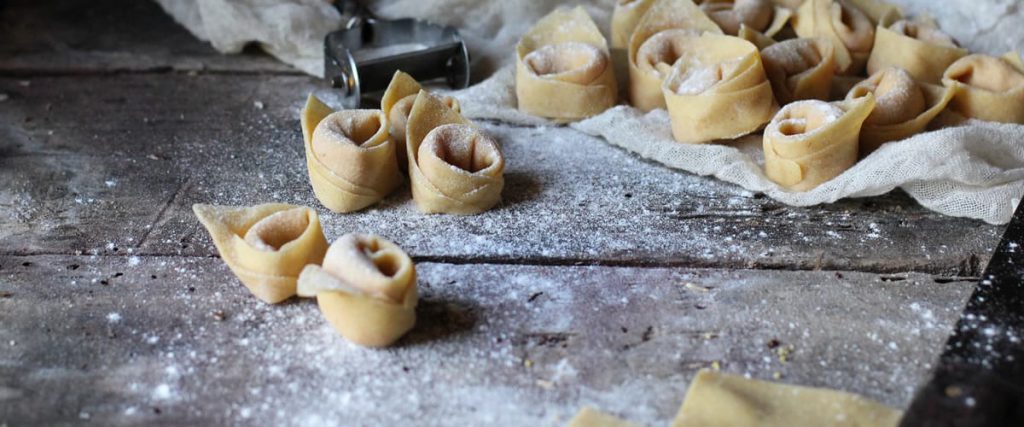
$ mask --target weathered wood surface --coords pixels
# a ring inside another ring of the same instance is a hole
[[[261,55],[221,56],[186,33],[148,1],[38,2],[8,0],[0,12],[0,355],[0,424],[93,422],[101,425],[266,423],[271,424],[385,424],[413,417],[424,424],[561,424],[582,404],[594,405],[640,422],[661,424],[673,416],[692,373],[715,362],[728,371],[856,392],[902,407],[925,376],[973,285],[962,276],[978,276],[1003,228],[930,213],[901,193],[810,208],[792,208],[714,180],[670,171],[565,128],[524,128],[486,122],[483,127],[501,140],[508,162],[505,202],[496,210],[476,217],[420,216],[403,189],[378,207],[352,215],[331,214],[319,207],[307,186],[296,114],[307,92],[326,87]],[[422,298],[419,327],[395,349],[376,351],[355,348],[334,335],[308,300],[271,308],[252,299],[230,275],[189,210],[191,203],[253,204],[270,200],[318,206],[329,239],[354,230],[380,233],[403,245],[420,263]],[[792,345],[793,353],[784,364],[777,351]]]
[[[419,264],[421,297],[418,326],[394,348],[381,351],[361,349],[348,344],[324,323],[312,300],[269,306],[248,295],[218,259],[84,256],[4,256],[0,258],[0,406],[0,422],[50,424],[88,420],[101,426],[163,422],[183,425],[241,423],[308,425],[317,421],[353,425],[395,425],[412,420],[424,425],[561,425],[582,405],[593,405],[649,425],[666,425],[678,408],[688,381],[698,369],[712,366],[769,380],[778,372],[783,381],[850,390],[902,407],[931,365],[974,284],[941,280],[920,273],[894,277],[863,273],[802,272],[703,269]],[[792,349],[784,359],[779,349]]]

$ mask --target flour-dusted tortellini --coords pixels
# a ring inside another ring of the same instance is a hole
[[[771,0],[704,0],[699,7],[728,35],[738,35],[743,27],[768,37],[773,36],[785,27],[793,13],[790,9],[776,6]]]
[[[594,116],[615,105],[619,93],[606,41],[593,21],[583,8],[578,6],[572,9],[557,9],[536,23],[534,27],[522,37],[517,46],[516,89],[519,110],[529,114],[561,121],[571,121]]]
[[[631,36],[645,13],[654,4],[655,0],[617,0],[613,12],[611,20],[611,47],[614,49],[623,49],[627,47]]]
[[[894,67],[882,70],[858,84],[849,93],[846,99],[851,100],[873,93],[875,101],[875,107],[864,123],[860,136],[860,156],[866,156],[886,142],[901,140],[925,130],[928,124],[945,109],[952,98],[953,92],[950,88],[916,81],[906,70]]]
[[[277,303],[296,295],[296,281],[304,266],[321,262],[327,249],[327,245],[316,210],[306,207],[275,203],[246,207],[218,206],[202,204],[193,205],[193,211],[210,235],[222,259],[241,282],[258,298],[268,303]]]
[[[375,235],[352,233],[341,237],[330,246],[324,257],[322,266],[310,265],[305,267],[298,279],[298,295],[305,297],[316,297],[322,314],[339,333],[351,342],[368,347],[381,347],[390,345],[414,327],[416,320],[415,310],[418,300],[415,266],[407,254],[394,243]]]
[[[629,95],[631,105],[644,111],[667,107],[661,87],[663,82],[669,75],[671,67],[682,54],[690,36],[706,32],[721,34],[721,29],[690,0],[657,0],[642,18],[631,38],[628,49],[629,73]]]
[[[1001,58],[977,54],[964,57],[950,65],[944,74],[943,83],[954,90],[954,97],[951,103],[952,109],[966,117],[998,122],[1024,124],[1024,66],[1018,53],[1010,53]]]
[[[314,96],[310,95],[301,114],[301,119],[309,178],[315,195],[324,206],[335,212],[353,212],[364,208],[381,200],[396,189],[403,181],[398,167],[395,143],[389,139],[388,120],[380,110],[345,110],[334,112]]]
[[[889,67],[901,67],[917,80],[937,84],[941,82],[943,73],[952,63],[968,54],[967,50],[959,47],[951,37],[929,23],[904,20],[900,20],[888,26],[879,25],[876,30],[874,47],[867,64],[868,73],[872,74]]]
[[[409,115],[416,97],[422,88],[420,84],[410,75],[399,70],[395,72],[392,80],[382,96],[381,103],[381,108],[388,120],[389,128],[389,137],[395,145],[398,162],[399,170],[407,170],[407,154],[405,149],[406,141],[406,129]],[[457,112],[461,111],[460,104],[455,98],[448,96],[441,96],[442,100],[448,107]]]
[[[470,215],[488,210],[499,202],[504,184],[504,159],[498,143],[452,109],[448,108],[442,100],[422,90],[417,96],[409,116],[407,144],[412,193],[416,205],[422,212]]]
[[[865,13],[845,0],[806,0],[792,19],[793,27],[798,36],[804,38],[820,37],[835,43],[835,60],[839,73],[851,75],[858,74],[863,70],[871,52],[874,42],[874,25]]]
[[[702,370],[695,377],[689,387],[682,405],[671,427],[735,427],[739,426],[786,427],[854,426],[895,427],[899,423],[902,412],[858,395],[832,390],[766,382],[747,378],[742,376]]]
[[[778,109],[756,47],[751,43],[736,37],[706,33],[699,36],[692,35],[686,38],[681,45],[680,57],[674,64],[670,75],[662,85],[671,122],[673,135],[678,142],[699,143],[722,139],[734,138],[754,132],[770,120]]]
[[[760,51],[766,74],[772,86],[774,96],[781,106],[797,100],[812,99],[825,100],[829,99],[833,79],[835,74],[834,45],[826,39],[816,38],[801,38],[787,40],[770,46]]]
[[[765,129],[763,137],[763,145],[765,157],[765,171],[768,178],[791,191],[807,191],[839,175],[857,162],[859,150],[859,137],[862,125],[872,111],[875,104],[873,95],[869,93],[853,100],[829,103],[817,100],[796,101],[782,108]]]

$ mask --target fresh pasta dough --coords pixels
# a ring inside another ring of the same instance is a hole
[[[516,90],[519,111],[560,121],[570,121],[591,117],[613,106],[617,102],[618,88],[606,41],[597,27],[583,8],[578,6],[573,9],[557,9],[539,21],[525,34],[517,45]]]
[[[840,74],[854,75],[860,73],[864,68],[874,44],[874,25],[867,15],[858,8],[842,0],[807,0],[798,9],[792,20],[794,29],[797,35],[803,38],[822,37],[834,43],[837,69]]]
[[[788,8],[778,7],[770,0],[704,0],[699,7],[721,28],[724,33],[731,35],[738,35],[742,26],[768,37],[772,37],[785,27],[792,15],[792,11]]]
[[[722,34],[721,29],[690,0],[656,0],[641,20],[631,37],[628,49],[629,73],[629,95],[631,105],[643,111],[666,107],[666,101],[661,87],[672,66],[683,53],[686,44],[693,35],[703,32]]]
[[[853,100],[829,103],[817,100],[807,100],[794,102],[783,107],[764,130],[763,141],[765,160],[765,171],[768,178],[791,191],[808,191],[839,175],[857,162],[859,150],[859,137],[862,125],[874,108],[874,96],[869,93]]]
[[[496,141],[478,129],[454,110],[446,107],[442,100],[422,90],[417,96],[409,116],[407,142],[412,194],[418,208],[424,213],[442,213],[470,215],[488,210],[500,201],[503,185],[504,158]]]
[[[415,99],[422,87],[412,76],[398,69],[393,76],[392,80],[382,96],[381,103],[381,109],[388,120],[389,128],[389,136],[396,148],[399,170],[407,170],[407,154],[405,149],[406,141],[406,129],[408,121],[408,117]],[[458,113],[462,108],[456,98],[442,95],[441,100],[451,109]]]
[[[599,411],[589,407],[584,407],[568,422],[567,427],[637,427],[637,425],[619,418]]]
[[[362,209],[379,201],[396,189],[403,180],[398,168],[395,144],[389,139],[388,120],[380,110],[345,110],[334,112],[311,93],[301,114],[301,120],[309,178],[315,195],[324,206],[335,212],[352,212]]]
[[[900,20],[888,26],[879,25],[876,30],[874,47],[867,64],[868,73],[874,74],[883,69],[893,66],[903,68],[916,79],[924,82],[940,84],[943,73],[952,63],[968,54],[967,50],[957,46],[951,37],[928,23],[904,20]]]
[[[257,298],[272,304],[288,299],[296,294],[296,281],[303,267],[308,264],[319,264],[327,250],[327,245],[316,210],[306,207],[275,203],[246,207],[218,206],[202,204],[194,204],[192,210],[209,233],[222,259],[236,276]]]
[[[613,12],[611,20],[611,47],[614,49],[623,49],[627,47],[631,36],[642,17],[653,4],[655,0],[617,0]]]
[[[954,91],[953,99],[951,103],[952,109],[966,117],[998,122],[1024,124],[1024,66],[1018,53],[1010,53],[1000,58],[978,54],[969,55],[956,61],[946,70],[942,83]]]
[[[771,84],[775,98],[779,104],[784,105],[797,100],[811,99],[828,100],[835,72],[834,53],[834,44],[825,39],[817,38],[800,38],[783,41],[763,49],[761,54],[766,74]]]
[[[335,329],[348,340],[359,345],[369,347],[381,347],[391,345],[415,325],[416,317],[415,310],[418,300],[415,267],[408,255],[397,245],[379,236],[356,233],[352,233],[341,237],[331,245],[323,259],[323,266],[307,265],[298,278],[298,295],[305,297],[316,297],[322,314]]]
[[[882,70],[858,84],[849,92],[847,99],[852,100],[872,93],[875,100],[875,107],[864,123],[860,135],[860,156],[866,156],[886,142],[901,140],[925,130],[928,124],[945,109],[952,98],[953,91],[942,86],[918,82],[904,69],[892,67]]]
[[[692,35],[680,40],[680,58],[673,64],[671,75],[664,81],[663,90],[671,122],[673,135],[678,142],[697,143],[738,137],[755,131],[769,121],[778,108],[773,97],[771,87],[765,75],[757,48],[751,43],[736,37],[706,33],[699,36]]]
[[[683,403],[673,423],[672,427],[788,427],[861,426],[894,427],[898,425],[903,412],[858,395],[833,390],[774,383],[750,379],[741,376],[701,370],[690,384]]]

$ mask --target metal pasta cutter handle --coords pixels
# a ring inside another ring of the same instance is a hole
[[[468,86],[470,77],[468,49],[455,27],[443,26],[412,18],[393,20],[381,20],[374,17],[355,0],[343,0],[336,5],[347,20],[344,29],[329,33],[325,38],[325,76],[333,86],[342,89],[344,108],[356,108],[369,104],[364,98],[367,94],[384,90],[397,70],[405,71],[419,81],[428,81],[444,77],[451,88],[463,88]]]

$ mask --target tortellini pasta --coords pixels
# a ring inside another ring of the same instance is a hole
[[[381,108],[389,124],[389,137],[395,145],[398,162],[399,170],[407,170],[407,154],[405,149],[406,141],[406,131],[409,115],[416,97],[422,88],[420,84],[410,75],[401,71],[396,71],[381,100]],[[455,98],[448,96],[441,96],[442,100],[446,106],[456,112],[461,112],[460,104]]]
[[[908,72],[900,68],[888,68],[880,71],[868,79],[856,85],[849,93],[847,99],[852,100],[872,93],[876,103],[874,109],[865,121],[860,133],[860,154],[865,157],[884,143],[903,139],[923,131],[932,120],[945,109],[952,98],[953,91],[944,87],[915,81]]]
[[[835,46],[835,59],[838,70],[841,74],[858,74],[863,70],[874,45],[874,25],[870,18],[859,8],[850,4],[845,0],[806,0],[798,9],[793,19],[793,26],[797,35],[804,38],[821,37],[833,42]]]
[[[1024,123],[1024,66],[1018,53],[1010,53],[1001,58],[977,54],[967,56],[953,63],[944,74],[943,83],[954,91],[953,99],[951,103],[952,109],[967,117],[990,121],[1009,123]]]
[[[937,84],[941,82],[942,74],[952,63],[968,54],[967,50],[957,46],[951,37],[929,23],[901,20],[888,26],[882,25],[878,26],[873,50],[867,64],[868,73],[873,74],[883,69],[894,66],[905,70],[916,79],[924,82]]]
[[[834,45],[827,40],[818,38],[812,39],[799,38],[788,40],[770,46],[760,51],[765,71],[772,86],[774,95],[779,104],[784,105],[797,100],[811,99],[828,100],[835,72],[834,53]]]

